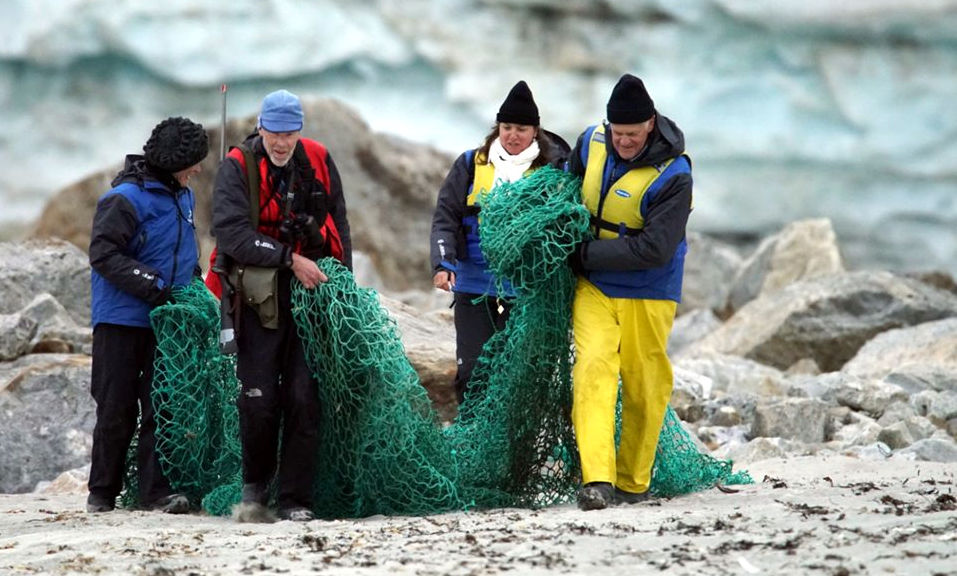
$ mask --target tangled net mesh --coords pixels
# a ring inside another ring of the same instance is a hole
[[[220,353],[218,343],[220,323],[219,302],[198,279],[187,286],[174,289],[173,301],[151,311],[151,322],[157,337],[154,377],[151,395],[156,424],[156,448],[162,469],[175,491],[187,495],[194,505],[199,505],[204,497],[225,483],[239,483],[240,449],[236,401],[238,388],[235,372],[235,357]],[[120,500],[124,506],[133,507],[139,504],[135,436],[127,457],[126,488]]]
[[[473,388],[482,392],[468,395],[454,423],[444,428],[404,351],[396,323],[380,303],[375,291],[357,286],[351,273],[332,258],[318,261],[329,281],[310,291],[295,283],[293,290],[293,312],[310,367],[319,384],[321,408],[314,513],[323,518],[361,517],[376,514],[420,515],[453,510],[510,506],[539,507],[571,500],[581,480],[571,422],[571,361],[570,312],[575,280],[565,262],[574,245],[586,237],[589,214],[580,202],[580,180],[563,172],[544,167],[518,182],[498,186],[480,199],[483,249],[496,277],[509,279],[518,292],[506,327],[488,341],[473,373]],[[226,515],[240,498],[241,487],[235,359],[220,354],[218,346],[219,306],[202,284],[196,283],[175,293],[175,302],[156,309],[152,315],[158,343],[154,405],[158,420],[157,452],[173,487],[213,514]],[[669,406],[666,414],[653,470],[651,489],[657,495],[669,497],[721,485],[752,482],[746,472],[732,473],[731,464],[701,451]],[[124,495],[124,502],[135,502],[135,480]],[[127,480],[135,479],[135,464],[129,464]]]
[[[480,196],[482,249],[496,278],[508,278],[518,291],[505,328],[490,338],[475,366],[470,387],[482,392],[467,396],[456,425],[448,434],[457,452],[464,456],[463,477],[470,483],[475,501],[481,506],[544,506],[569,500],[579,481],[578,455],[570,423],[571,387],[570,312],[575,280],[565,263],[568,254],[587,229],[590,214],[579,200],[579,180],[563,172],[546,167],[517,182],[497,186],[491,193]]]

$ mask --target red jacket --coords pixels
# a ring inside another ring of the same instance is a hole
[[[269,162],[259,135],[246,141],[258,163],[260,184],[259,195],[259,227],[254,231],[251,226],[246,178],[246,164],[241,148],[232,148],[217,175],[214,192],[213,231],[217,239],[217,249],[211,254],[210,269],[219,249],[241,264],[282,267],[291,262],[291,252],[302,253],[303,246],[286,244],[281,241],[279,228],[283,219],[281,199],[269,186],[268,177]],[[302,137],[300,142],[313,169],[316,178],[325,190],[327,211],[314,210],[316,218],[324,214],[320,230],[324,240],[323,255],[334,257],[351,269],[351,245],[344,201],[338,172],[326,148],[321,143]],[[218,298],[222,292],[218,274],[208,273],[205,283]]]

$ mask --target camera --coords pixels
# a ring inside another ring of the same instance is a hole
[[[322,248],[324,241],[319,224],[313,216],[308,214],[298,214],[296,215],[287,217],[281,222],[279,230],[281,237],[294,242],[301,240],[304,252],[317,253]]]

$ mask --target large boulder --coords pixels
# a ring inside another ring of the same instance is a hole
[[[825,426],[827,418],[827,404],[817,399],[799,398],[788,398],[759,405],[755,410],[755,416],[751,431],[751,437],[777,437],[811,443],[822,442],[825,438]]]
[[[30,344],[37,331],[37,321],[28,316],[19,313],[15,314],[0,314],[0,361],[12,360],[21,356],[30,349]]]
[[[373,132],[353,109],[336,100],[321,99],[304,102],[305,122],[302,135],[319,140],[326,145],[341,175],[355,249],[368,254],[387,289],[398,291],[414,288],[425,290],[431,287],[428,236],[437,192],[452,163],[452,157],[432,147]],[[120,163],[62,189],[47,203],[32,232],[31,237],[56,237],[64,239],[84,250],[88,250],[90,229],[97,199],[110,187],[110,182],[120,167]],[[211,152],[202,163],[203,171],[191,181],[198,198],[195,219],[203,253],[201,264],[206,268],[208,255],[214,242],[209,233],[213,184],[219,163],[220,129],[215,127],[209,130]],[[226,129],[226,141],[231,145],[239,144],[255,127],[256,117],[229,120]]]
[[[721,322],[710,308],[697,308],[677,317],[674,322],[667,344],[667,350],[670,357],[675,358],[679,356],[695,342],[700,340],[720,326]]]
[[[925,382],[920,388],[949,389],[957,392],[957,317],[945,319],[888,331],[880,334],[865,344],[844,367],[844,371],[862,378],[885,378],[893,374],[893,379],[913,391],[920,391],[916,383]]]
[[[16,313],[29,306],[37,295],[47,293],[57,300],[67,311],[72,319],[81,326],[89,325],[91,292],[90,283],[90,271],[87,256],[75,246],[56,238],[18,243],[0,243],[0,253],[4,254],[0,262],[0,309],[0,313]]]
[[[711,237],[690,230],[687,234],[688,251],[685,262],[681,301],[678,306],[678,315],[697,309],[708,309],[720,312],[725,308],[733,281],[742,265],[742,259],[736,247]]]
[[[792,387],[787,376],[779,370],[742,357],[715,353],[710,353],[687,357],[680,357],[675,361],[675,366],[710,378],[712,382],[712,392],[715,397],[738,395],[761,397],[788,396]]]
[[[92,330],[88,325],[81,326],[75,322],[66,309],[51,295],[47,293],[43,293],[36,296],[21,313],[24,317],[29,318],[36,323],[36,330],[30,342],[30,353],[47,353],[51,352],[68,353],[75,353],[82,352],[92,354]]]
[[[745,260],[731,283],[728,306],[732,312],[758,296],[775,292],[797,281],[837,273],[844,271],[841,256],[830,220],[823,218],[792,222],[779,232],[764,239],[752,255]]]
[[[40,481],[51,480],[63,471],[81,466],[89,462],[95,413],[95,406],[89,391],[91,360],[87,355],[31,354],[11,362],[0,364],[0,447],[0,493],[31,492]]]
[[[797,282],[775,292],[765,294],[747,304],[719,328],[691,346],[693,354],[717,352],[745,357],[781,369],[786,369],[803,359],[812,359],[822,371],[839,370],[867,341],[884,331],[950,317],[957,316],[957,297],[916,280],[899,277],[887,272],[865,271],[825,276]]]
[[[419,376],[420,383],[424,386],[441,420],[451,421],[457,413],[457,402],[453,382],[456,370],[455,349],[455,333],[450,316],[442,312],[423,314],[417,310],[396,300],[380,295],[380,301],[397,324],[406,355]]]

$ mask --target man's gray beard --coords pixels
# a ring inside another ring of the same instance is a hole
[[[267,151],[267,155],[268,155],[271,163],[278,168],[282,168],[289,164],[292,159],[293,155],[289,154],[286,159],[282,164],[277,163],[274,158],[273,154]]]

